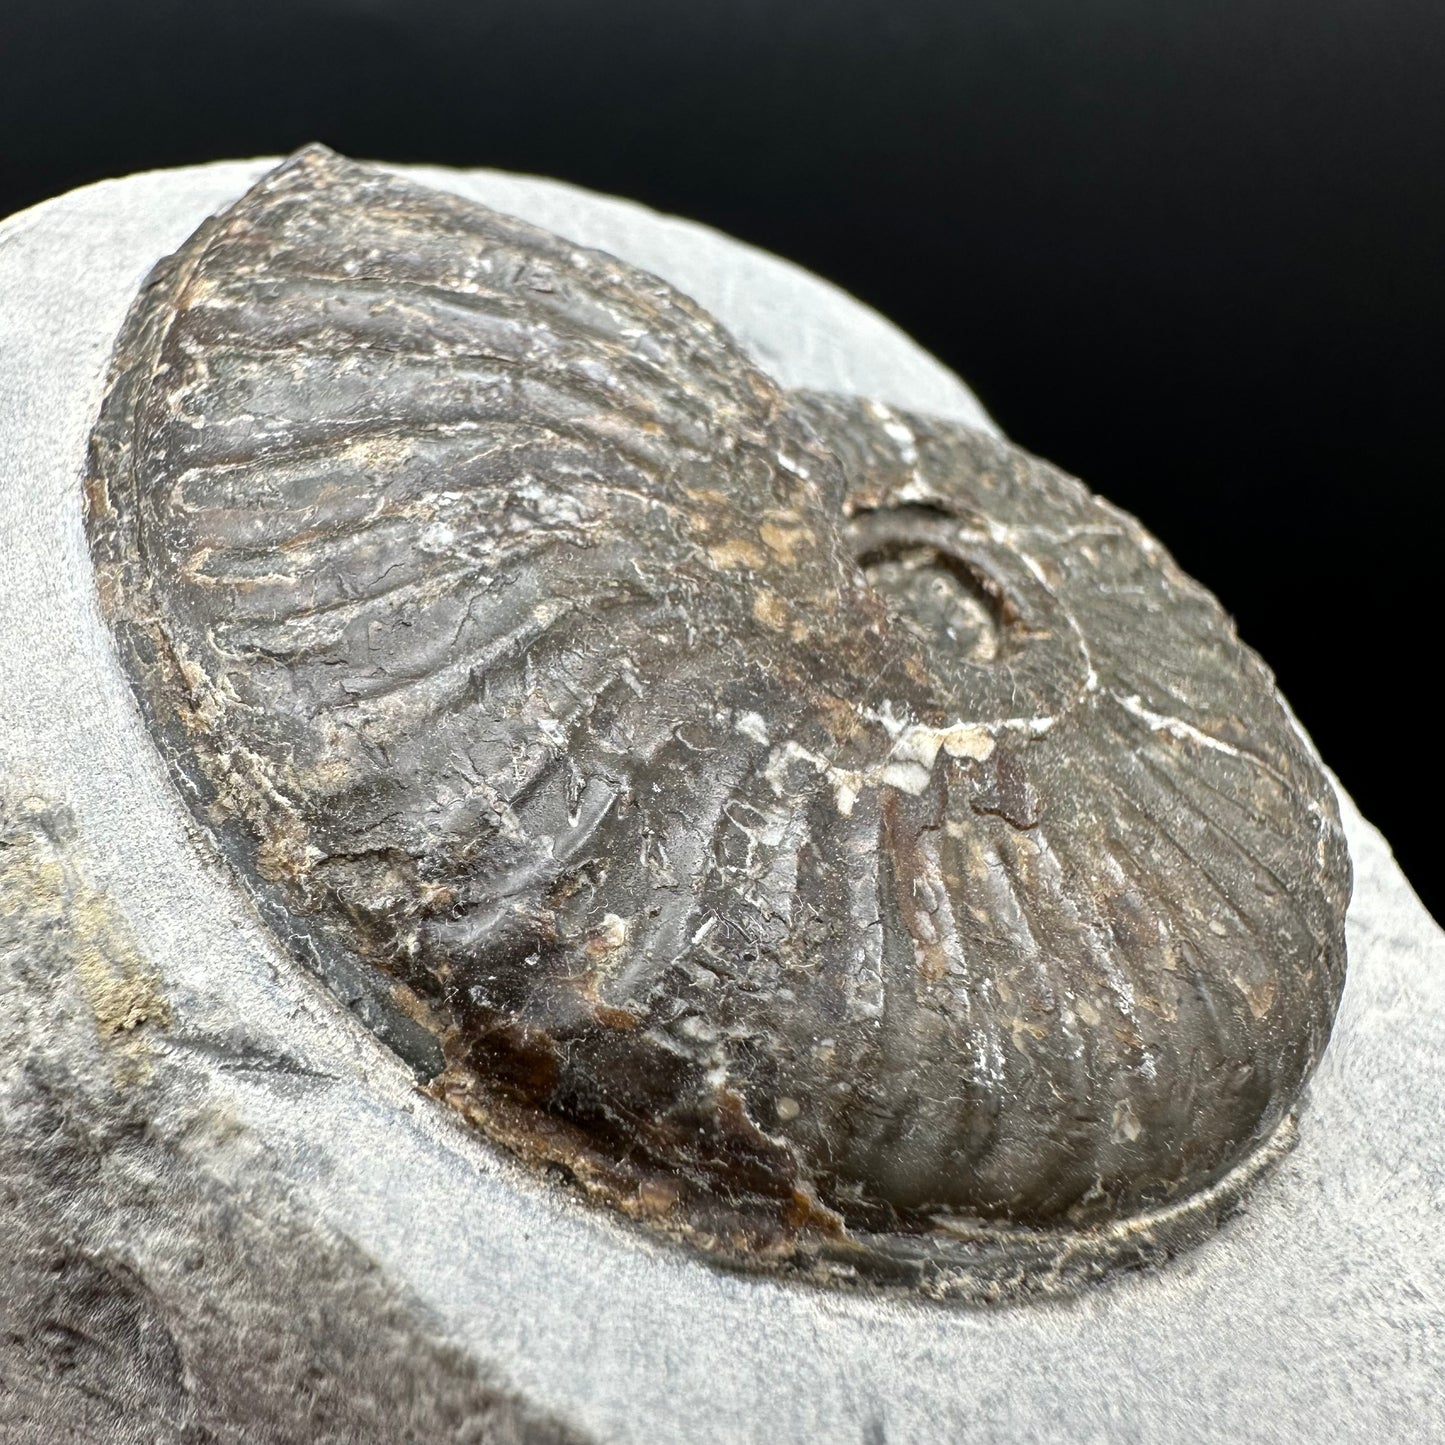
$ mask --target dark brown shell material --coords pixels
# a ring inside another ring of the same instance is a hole
[[[181,788],[280,935],[444,1097],[494,1139],[721,1258],[968,1293],[1061,1283],[1174,1249],[1203,1230],[1288,1135],[1290,1112],[1325,1043],[1343,981],[1349,868],[1331,788],[1219,606],[1134,522],[1049,466],[988,435],[859,401],[782,391],[698,307],[652,276],[476,205],[311,148],[273,172],[154,271],[125,324],[94,445],[88,520],[104,604],[142,707]]]

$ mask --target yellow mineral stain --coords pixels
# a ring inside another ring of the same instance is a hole
[[[607,913],[599,926],[590,933],[584,945],[584,951],[592,958],[602,958],[623,948],[627,942],[628,930],[627,921],[612,913]]]
[[[1137,1141],[1143,1131],[1142,1126],[1128,1100],[1117,1103],[1113,1112],[1111,1135],[1112,1141],[1117,1144],[1126,1142],[1131,1143]]]
[[[766,565],[766,557],[763,551],[754,544],[743,539],[731,539],[709,549],[708,555],[714,566],[720,569],[736,569],[740,568],[761,569]]]
[[[1245,998],[1255,1019],[1262,1019],[1270,1010],[1276,998],[1277,986],[1270,979],[1254,985],[1235,974],[1233,981]]]
[[[771,629],[781,631],[788,625],[788,610],[786,604],[774,593],[766,589],[759,589],[754,596],[752,612],[755,619]]]
[[[726,492],[717,489],[707,488],[683,488],[684,492],[691,500],[717,507],[728,507],[732,506],[732,500]]]
[[[643,1021],[638,1015],[626,1009],[600,1004],[594,1007],[593,1013],[598,1023],[607,1028],[622,1031],[631,1031],[640,1027]]]
[[[639,1212],[646,1216],[655,1217],[665,1216],[675,1208],[681,1196],[680,1186],[669,1180],[654,1176],[646,1179],[638,1186],[636,1202]]]
[[[915,942],[915,958],[920,976],[924,982],[934,984],[942,982],[948,975],[949,965],[947,954],[941,945],[930,942],[926,944]]]
[[[138,1087],[148,1081],[154,1068],[148,1026],[167,1028],[172,1017],[157,974],[145,966],[122,915],[108,896],[85,882],[67,857],[64,843],[42,825],[43,805],[29,800],[21,809],[19,824],[7,826],[0,851],[0,919],[18,921],[24,933],[44,934],[59,956],[68,960],[102,1042],[106,1045],[116,1088]]]
[[[398,982],[390,990],[392,999],[399,1009],[420,1026],[439,1039],[445,1039],[450,1027],[449,1021],[440,1014],[427,999],[406,984]]]
[[[1042,1041],[1047,1035],[1047,1030],[1040,1025],[1015,1017],[1011,1022],[1010,1026],[1013,1044],[1022,1053],[1027,1054],[1028,1050],[1024,1040],[1024,1035],[1036,1041]]]
[[[310,844],[303,825],[293,815],[279,814],[269,820],[271,828],[257,848],[256,867],[261,876],[270,882],[281,882],[301,877],[323,855]]]
[[[793,565],[796,553],[806,540],[806,533],[799,527],[781,526],[772,522],[764,522],[758,529],[759,535],[765,546],[779,558],[785,565]]]

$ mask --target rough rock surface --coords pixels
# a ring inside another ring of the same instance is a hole
[[[265,168],[238,164],[134,179],[65,197],[0,227],[0,758],[8,817],[0,1019],[18,1021],[0,1058],[1,1440],[115,1439],[121,1405],[159,1438],[269,1438],[275,1407],[242,1387],[284,1340],[275,1368],[343,1438],[531,1438],[914,1440],[1415,1440],[1445,1433],[1441,1386],[1444,1149],[1437,1118],[1445,1071],[1445,946],[1373,832],[1341,801],[1358,879],[1349,922],[1351,971],[1333,1037],[1311,1087],[1298,1146],[1217,1238],[1186,1259],[1064,1302],[981,1312],[823,1292],[722,1273],[614,1225],[491,1153],[416,1090],[403,1066],[280,954],[225,870],[211,863],[138,718],[97,607],[79,506],[86,439],[124,312],[148,268]],[[705,233],[619,204],[512,177],[427,177],[653,268],[717,313],[786,384],[862,394],[978,422],[967,392],[869,314],[793,270]],[[208,1323],[201,1305],[219,1287],[235,1305]],[[301,1258],[324,1260],[331,1291],[319,1290]],[[402,1360],[423,1387],[409,1392],[387,1362]],[[49,1076],[67,1099],[59,1115],[39,1080]]]
[[[185,1102],[168,1099],[170,1080],[156,1043],[178,1022],[113,905],[77,873],[71,820],[33,799],[0,801],[0,1113],[6,1135],[0,1158],[0,1441],[99,1441],[158,1445],[187,1442],[424,1442],[566,1442],[577,1438],[483,1379],[476,1356],[451,1344],[358,1249],[288,1197],[226,1105],[195,1092],[193,1076],[180,1085]],[[287,1071],[291,1061],[239,1050],[217,1056],[228,1067]]]

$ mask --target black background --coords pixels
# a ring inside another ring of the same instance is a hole
[[[820,271],[889,315],[967,378],[1007,431],[1137,514],[1223,599],[1366,814],[1384,830],[1425,902],[1445,918],[1435,836],[1445,801],[1439,716],[1442,342],[1445,338],[1445,5],[1439,0],[774,0],[509,0],[157,0],[153,3],[0,0],[0,215],[93,179],[153,167],[289,150],[314,137],[355,156],[509,168],[554,175],[705,220]]]

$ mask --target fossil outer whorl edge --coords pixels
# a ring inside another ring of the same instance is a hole
[[[1292,1108],[1324,1045],[1343,982],[1349,867],[1331,788],[1218,605],[1133,521],[1051,467],[990,436],[850,399],[783,392],[699,308],[653,277],[515,220],[312,147],[269,175],[153,272],[124,325],[93,446],[87,516],[103,606],[143,710],[184,795],[282,938],[452,1105],[522,1157],[561,1166],[593,1194],[727,1260],[981,1294],[1068,1283],[1195,1239],[1289,1136]]]

